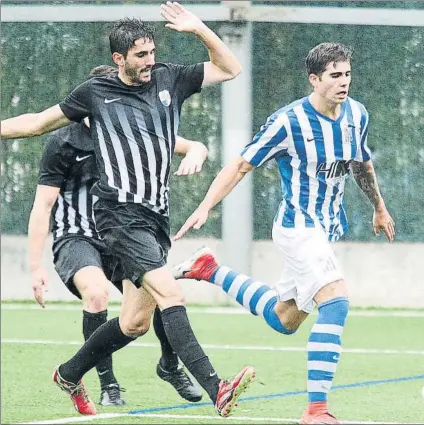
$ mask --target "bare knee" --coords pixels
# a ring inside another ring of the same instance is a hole
[[[135,338],[143,335],[147,333],[150,327],[150,318],[142,317],[134,317],[130,318],[125,316],[126,315],[121,315],[120,320],[120,326],[123,333],[127,336]]]
[[[81,295],[82,297],[84,306],[84,310],[92,312],[98,312],[106,310],[108,308],[108,304],[109,296],[107,288],[95,287],[89,289]]]
[[[278,317],[283,328],[289,332],[283,332],[283,333],[294,334],[298,329],[308,315],[306,312],[298,310],[297,306],[294,300],[283,301],[278,302],[275,308],[275,311]]]
[[[346,282],[342,279],[335,281],[330,283],[321,288],[317,293],[314,298],[314,300],[317,304],[319,306],[324,303],[336,298],[342,297],[348,299],[348,290]]]
[[[284,328],[288,330],[290,334],[294,334],[297,331],[301,324],[304,320],[304,318],[300,318],[299,315],[294,315],[286,313],[280,316],[280,321]]]
[[[122,329],[123,333],[128,336],[133,337],[138,337],[142,336],[147,333],[150,327],[150,323],[146,323],[144,322],[142,323],[132,323],[124,329]]]
[[[156,307],[156,303],[152,296],[142,287],[138,288],[129,281],[124,279],[123,286],[123,297],[121,305],[120,322],[121,329],[124,334],[130,337],[138,337],[143,335],[148,332],[150,326],[151,318]]]
[[[94,313],[106,310],[108,308],[109,294],[109,283],[101,269],[94,267],[87,267],[80,270],[74,277],[74,283],[82,298],[84,310]]]

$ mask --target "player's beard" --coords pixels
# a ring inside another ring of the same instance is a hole
[[[147,67],[141,70],[137,68],[126,67],[125,69],[125,73],[133,85],[141,85],[146,84],[151,80],[147,81],[142,81],[140,75],[141,73],[147,71],[145,70],[150,70],[151,72],[152,67]]]

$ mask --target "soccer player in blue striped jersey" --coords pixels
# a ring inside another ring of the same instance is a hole
[[[311,50],[306,59],[308,77],[313,89],[310,95],[281,108],[270,116],[264,126],[238,157],[224,167],[215,179],[203,201],[175,236],[174,241],[180,238],[191,228],[199,229],[206,221],[210,210],[228,194],[248,172],[272,159],[276,160],[281,176],[283,192],[282,200],[273,224],[273,240],[282,252],[284,261],[282,277],[273,288],[224,266],[219,266],[212,252],[202,249],[190,259],[175,268],[175,277],[206,280],[218,285],[238,302],[254,314],[262,316],[273,329],[284,334],[293,334],[317,304],[318,316],[308,340],[308,380],[307,384],[309,404],[302,417],[301,423],[308,424],[324,423],[329,424],[340,423],[328,412],[327,397],[333,381],[341,351],[341,337],[349,307],[347,285],[329,242],[338,240],[347,230],[348,225],[343,200],[345,182],[351,172],[359,186],[372,203],[374,209],[373,226],[377,236],[382,229],[390,243],[395,236],[394,223],[386,208],[380,193],[367,142],[369,118],[365,106],[348,96],[351,79],[351,49],[340,44],[322,43]]]

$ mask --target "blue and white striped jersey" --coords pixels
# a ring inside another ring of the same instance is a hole
[[[341,114],[337,120],[333,120],[321,114],[313,108],[307,96],[286,106],[273,113],[259,132],[241,153],[242,157],[251,164],[257,167],[274,157],[277,162],[282,181],[283,198],[274,220],[284,227],[314,227],[321,224],[331,242],[337,240],[347,231],[348,225],[343,202],[345,181],[350,172],[349,167],[351,161],[364,162],[370,160],[370,151],[367,145],[368,123],[368,113],[363,105],[349,97],[341,106]]]

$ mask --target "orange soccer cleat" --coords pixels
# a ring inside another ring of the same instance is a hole
[[[327,403],[323,402],[311,402],[301,417],[300,424],[308,425],[311,424],[341,424],[333,415],[329,413]]]
[[[69,395],[75,407],[78,412],[84,415],[96,415],[97,413],[95,405],[89,397],[87,392],[81,379],[77,384],[73,383],[67,381],[62,378],[59,372],[59,366],[57,366],[53,372],[52,378],[59,388],[65,392]]]
[[[218,267],[216,259],[212,251],[208,247],[203,247],[198,250],[187,260],[177,265],[173,269],[173,275],[175,279],[192,279],[210,281],[211,277]]]
[[[219,415],[223,417],[227,417],[231,414],[233,409],[237,406],[237,401],[240,395],[244,392],[255,377],[255,371],[253,367],[247,366],[231,380],[222,380],[219,385],[219,389],[217,399],[215,403],[215,408]]]

